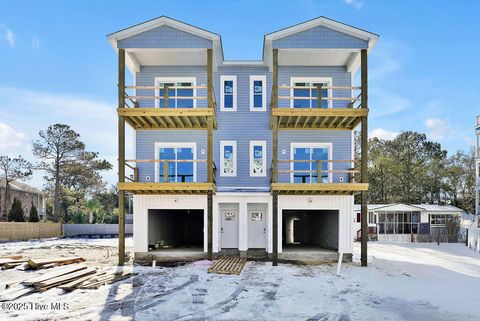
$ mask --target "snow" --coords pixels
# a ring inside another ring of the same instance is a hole
[[[336,264],[316,266],[301,266],[282,264],[273,268],[269,262],[248,262],[240,276],[220,275],[207,273],[209,262],[205,260],[173,268],[133,266],[138,275],[127,280],[95,290],[77,290],[66,294],[57,289],[22,297],[14,302],[68,303],[68,308],[62,311],[0,311],[0,320],[4,319],[2,313],[10,320],[66,319],[85,320],[134,320],[183,320],[408,320],[478,320],[480,273],[480,255],[470,250],[463,244],[408,243],[394,244],[371,242],[369,246],[369,265],[366,269],[359,264],[359,244],[355,244],[354,263],[343,264],[341,274],[336,276]],[[22,242],[8,243],[9,252],[13,249],[24,249],[24,254],[37,251],[39,245],[62,251],[71,246],[91,247],[92,265],[104,264],[104,247],[115,247],[117,240],[52,239],[44,242]],[[23,276],[25,272],[8,270],[0,272],[0,280],[15,275]],[[5,244],[0,244],[0,256],[6,252]]]

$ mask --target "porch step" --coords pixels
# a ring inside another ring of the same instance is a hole
[[[223,257],[215,262],[208,270],[208,273],[227,274],[234,274],[238,275],[241,273],[246,262],[246,258],[232,257]]]

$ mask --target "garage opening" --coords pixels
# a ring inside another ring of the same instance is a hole
[[[165,209],[155,209],[148,212],[148,237],[149,251],[154,251],[172,249],[178,249],[182,248],[187,249],[203,251],[204,237],[203,231],[204,229],[204,214],[203,210]]]
[[[335,210],[283,210],[283,223],[282,240],[284,249],[313,249],[338,250],[339,226],[339,212]]]

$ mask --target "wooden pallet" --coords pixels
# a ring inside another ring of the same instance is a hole
[[[234,274],[238,275],[241,273],[246,262],[246,258],[232,257],[223,257],[215,262],[208,270],[208,273],[229,274]]]

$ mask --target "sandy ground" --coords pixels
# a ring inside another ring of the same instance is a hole
[[[335,276],[336,265],[308,266],[297,266],[285,264],[273,268],[270,263],[248,262],[240,276],[215,275],[206,273],[210,262],[202,261],[173,268],[135,266],[136,276],[122,282],[92,290],[79,290],[65,294],[62,290],[56,289],[23,297],[14,301],[19,309],[25,301],[46,309],[0,310],[0,320],[134,320],[356,320],[478,320],[480,273],[480,255],[470,251],[463,244],[391,244],[369,243],[369,268],[361,268],[358,263],[359,251],[357,245],[353,263],[343,265],[341,275]],[[40,257],[46,255],[82,255],[94,266],[101,267],[115,262],[115,248],[117,240],[54,239],[41,242],[20,242],[0,244],[0,255],[21,252],[24,256]],[[8,270],[0,272],[0,282],[7,280],[19,280],[26,277],[26,272]],[[131,249],[131,238],[127,242],[127,249]],[[60,303],[60,308],[55,310],[55,303]]]

